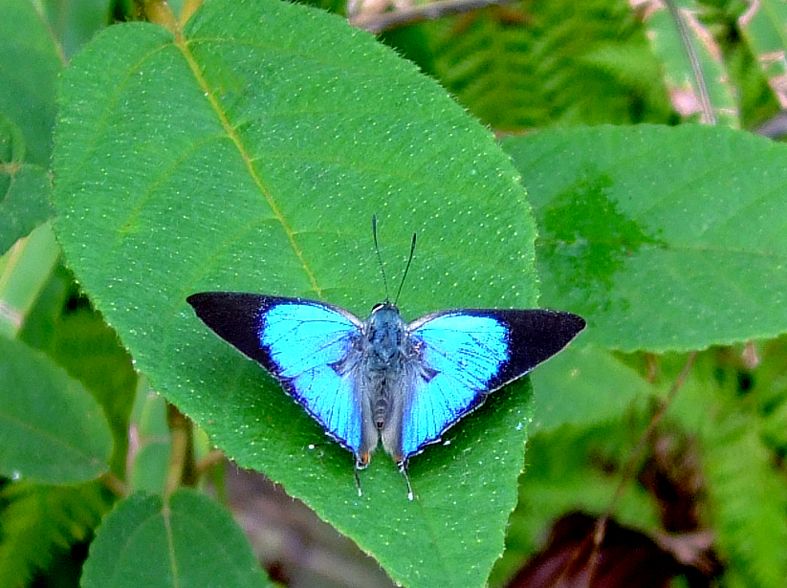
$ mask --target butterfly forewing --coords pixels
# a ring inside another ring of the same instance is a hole
[[[407,379],[413,384],[404,391],[403,414],[397,455],[405,461],[422,450],[428,444],[436,442],[447,429],[482,403],[487,394],[522,376],[559,351],[585,327],[585,321],[574,314],[541,310],[516,310],[468,309],[431,314],[411,323],[408,329],[416,353],[410,363],[409,371],[416,375]]]
[[[198,293],[188,298],[200,318],[219,335],[248,356],[260,363],[279,380],[286,391],[336,440],[357,455],[362,443],[362,412],[356,384],[357,342],[361,334],[361,324],[355,317],[337,307],[309,300],[235,293]]]

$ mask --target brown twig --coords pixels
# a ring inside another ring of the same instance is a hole
[[[601,546],[603,542],[609,519],[621,497],[626,486],[634,474],[636,466],[647,443],[680,389],[683,385],[695,361],[697,352],[691,352],[688,357],[681,371],[673,383],[664,401],[659,404],[645,430],[640,437],[635,448],[631,453],[623,469],[621,477],[611,500],[604,514],[597,520],[593,537],[593,547],[588,562],[587,587],[592,586],[593,577],[598,566]]]
[[[199,478],[216,465],[225,460],[225,455],[221,450],[213,449],[199,460],[195,463],[195,474],[197,478]]]
[[[434,20],[445,16],[467,12],[491,6],[510,4],[518,0],[439,0],[432,3],[404,8],[386,12],[373,14],[362,12],[353,16],[349,20],[351,25],[368,31],[377,34],[381,32],[427,20]]]
[[[128,489],[125,483],[112,472],[107,472],[100,477],[101,483],[120,499],[128,495]]]

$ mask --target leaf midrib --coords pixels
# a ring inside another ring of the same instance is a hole
[[[254,161],[240,136],[230,122],[226,112],[222,108],[217,97],[204,77],[194,56],[182,32],[178,31],[174,40],[175,46],[179,49],[192,73],[196,82],[209,102],[227,136],[234,144],[253,182],[269,206],[273,214],[280,223],[290,245],[304,271],[311,286],[318,298],[322,298],[323,292],[317,281],[315,273],[307,262],[303,251],[295,237],[295,232],[285,218],[280,208],[256,167]]]

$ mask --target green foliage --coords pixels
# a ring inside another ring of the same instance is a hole
[[[787,73],[787,65],[784,60],[785,34],[785,22],[787,22],[787,6],[778,0],[763,0],[750,6],[739,18],[739,24],[744,38],[762,70],[779,102],[783,105],[787,102],[787,91],[784,87],[784,80]]]
[[[269,584],[263,576],[244,536],[226,511],[206,496],[183,488],[164,501],[160,496],[137,493],[120,502],[99,528],[80,584],[86,588],[127,587],[131,588],[142,586],[166,588],[172,586],[195,587],[212,585],[219,581],[223,585],[238,587],[265,586]]]
[[[782,475],[773,462],[773,455],[761,442],[758,419],[727,413],[707,435],[706,469],[710,494],[710,517],[719,534],[719,545],[722,555],[730,561],[732,567],[743,571],[755,586],[778,586],[787,576],[787,553],[783,546],[787,544],[787,523],[784,516],[787,511],[787,488]]]
[[[31,345],[43,351],[84,386],[98,402],[107,416],[113,434],[114,448],[111,464],[113,473],[122,475],[126,465],[129,416],[136,389],[137,379],[129,354],[120,344],[116,334],[104,321],[100,314],[89,306],[86,299],[77,297],[72,275],[59,267],[46,286],[22,331],[19,336]]]
[[[783,438],[769,436],[769,427],[787,430],[784,407],[787,397],[786,341],[782,338],[763,347],[765,362],[753,369],[742,365],[736,354],[714,350],[704,355],[670,410],[669,417],[697,435],[702,445],[702,463],[708,495],[703,514],[709,524],[718,534],[719,551],[744,585],[778,586],[787,573],[787,558],[781,546],[787,539],[787,490],[778,463],[787,448]],[[669,378],[669,367],[665,367],[664,380]]]
[[[0,539],[0,586],[24,586],[30,579],[46,570],[59,554],[65,553],[75,544],[88,541],[107,507],[107,500],[100,484],[94,482],[76,486],[63,486],[59,487],[20,482],[9,485],[0,492]]]
[[[44,0],[42,3],[43,13],[65,56],[69,58],[98,31],[110,24],[110,8],[113,3],[113,0]]]
[[[633,420],[623,425],[617,420],[581,427],[569,425],[535,436],[528,449],[528,466],[520,484],[520,500],[510,519],[505,554],[496,564],[490,579],[490,586],[504,586],[521,564],[521,560],[538,549],[552,522],[562,514],[579,509],[600,516],[606,511],[619,479],[619,470],[629,453],[634,437],[644,424],[642,420]],[[639,485],[630,485],[622,496],[615,513],[616,520],[638,529],[658,528],[658,513],[653,498]]]
[[[670,120],[664,88],[659,82],[658,63],[648,51],[644,35],[625,3],[605,0],[593,0],[573,3],[524,1],[511,6],[497,7],[420,26],[430,50],[428,57],[409,51],[407,46],[401,47],[405,54],[418,58],[420,63],[481,120],[497,129],[516,129],[558,124],[621,123]]]
[[[166,484],[166,478],[172,447],[166,416],[166,402],[160,395],[148,390],[140,390],[136,398],[129,425],[134,429],[138,447],[129,466],[128,477],[129,482],[134,491],[141,491],[153,494],[164,492]]]
[[[645,382],[637,371],[627,366],[608,351],[589,345],[578,344],[570,347],[541,367],[531,375],[534,391],[535,418],[532,424],[536,432],[549,431],[562,425],[573,423],[586,425],[617,418],[639,400],[647,398],[653,393],[652,388]]]
[[[0,257],[0,335],[11,337],[17,336],[36,303],[36,299],[45,287],[57,263],[60,252],[49,224],[45,223],[32,231],[29,236],[16,242],[13,248]]]

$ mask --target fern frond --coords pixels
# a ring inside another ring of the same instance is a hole
[[[787,487],[783,476],[778,474],[770,452],[763,444],[756,420],[745,415],[730,415],[723,421],[718,423],[706,440],[706,473],[708,480],[712,526],[718,533],[718,547],[739,576],[747,576],[747,585],[767,587],[782,587],[787,576]]]
[[[644,120],[661,120],[668,115],[664,88],[650,72],[658,67],[642,33],[625,3],[611,3],[607,0],[589,0],[579,3],[523,2],[513,7],[496,7],[430,25],[427,32],[434,56],[433,72],[461,103],[482,120],[498,129],[517,129],[556,123],[633,122]],[[636,54],[638,70],[630,68],[632,54]],[[600,53],[606,50],[606,62]]]
[[[59,487],[17,482],[9,485],[3,489],[0,500],[7,505],[0,513],[0,586],[16,587],[26,585],[37,572],[46,570],[57,554],[67,550],[74,544],[88,539],[108,506],[101,485],[97,482],[71,487]]]

